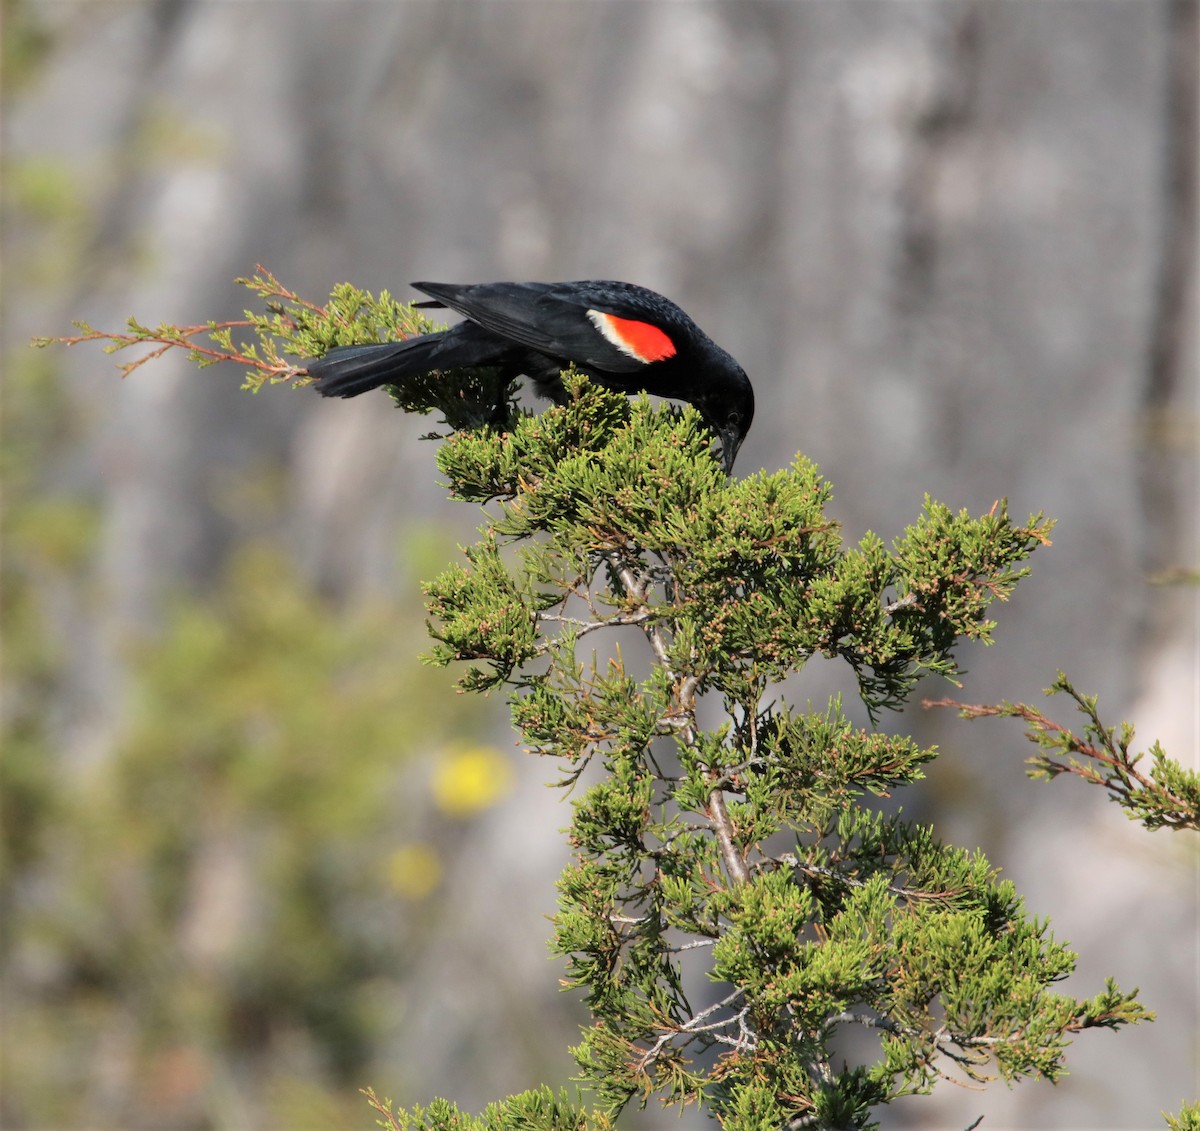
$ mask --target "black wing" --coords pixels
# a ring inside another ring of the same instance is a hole
[[[506,282],[474,285],[416,282],[413,286],[498,336],[564,362],[572,362],[584,368],[611,373],[633,373],[644,368],[647,362],[624,351],[607,339],[589,316],[588,310],[610,312],[613,304],[600,293],[590,295],[586,285]]]

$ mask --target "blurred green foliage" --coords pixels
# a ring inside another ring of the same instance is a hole
[[[405,1023],[405,977],[434,940],[446,893],[441,881],[465,845],[464,825],[504,799],[513,779],[510,760],[485,744],[487,705],[467,702],[417,658],[425,633],[419,600],[345,608],[321,593],[293,565],[276,525],[286,498],[287,469],[266,461],[250,475],[215,469],[208,507],[244,542],[202,592],[178,592],[165,610],[146,604],[148,631],[120,623],[103,582],[106,489],[90,465],[96,421],[64,381],[61,354],[28,351],[14,334],[5,351],[0,453],[0,602],[4,610],[0,736],[0,1126],[75,1128],[361,1127],[365,1107],[355,1087],[372,1073],[397,1078],[387,1037]],[[95,171],[50,154],[13,154],[0,186],[6,271],[55,307],[144,261],[142,234],[100,243],[102,188],[122,171],[166,161],[211,162],[214,143],[156,105]],[[5,90],[32,77],[51,42],[29,4],[4,0]],[[451,538],[433,526],[406,529],[398,573],[418,576],[450,556]],[[362,333],[376,301],[343,287],[332,306]],[[272,307],[255,325],[276,327]]]
[[[25,84],[34,76],[53,45],[53,37],[38,17],[36,6],[26,0],[1,0],[0,5],[0,26],[4,27],[0,39],[0,91],[10,94]]]
[[[418,603],[379,602],[347,608],[318,593],[292,564],[282,543],[265,535],[242,544],[204,593],[179,591],[139,633],[115,620],[97,565],[104,520],[102,486],[64,472],[87,441],[88,422],[66,395],[50,354],[27,353],[6,359],[0,593],[4,610],[0,739],[0,1122],[4,1127],[122,1128],[361,1126],[363,1106],[356,1088],[405,1016],[404,976],[432,935],[445,894],[438,881],[459,850],[463,823],[503,799],[512,772],[507,757],[483,744],[487,705],[466,702],[417,658],[425,632]],[[406,557],[442,562],[450,552],[449,536],[430,528],[406,531]],[[101,677],[80,657],[96,640],[95,617],[108,620],[118,645]],[[232,500],[240,529],[271,529],[258,496]],[[109,698],[90,711],[81,679],[93,679]],[[461,787],[471,802],[451,813],[441,796]],[[397,558],[404,574],[427,564]]]
[[[155,636],[130,646],[128,715],[109,751],[89,763],[63,750],[55,721],[55,663],[34,617],[26,614],[12,632],[8,675],[16,682],[0,766],[3,831],[6,1125],[129,1126],[152,1116],[157,1127],[228,1125],[235,1078],[252,1066],[270,1086],[259,1096],[265,1125],[289,1125],[283,1114],[297,1088],[336,1107],[353,1094],[351,1078],[398,1016],[395,980],[419,938],[404,901],[431,894],[389,871],[387,847],[411,839],[421,806],[406,804],[405,764],[445,749],[468,713],[415,657],[421,626],[389,606],[346,612],[316,597],[275,548],[253,544],[238,552],[211,597],[179,597]],[[96,1091],[121,1098],[93,1107]]]

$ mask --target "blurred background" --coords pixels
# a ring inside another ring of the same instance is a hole
[[[371,1126],[362,1085],[409,1104],[444,1095],[473,1110],[518,1089],[569,1081],[581,1006],[560,990],[546,948],[569,808],[550,783],[557,770],[517,750],[501,698],[468,702],[416,658],[426,645],[419,584],[473,537],[477,513],[445,498],[424,420],[402,417],[382,394],[337,404],[286,388],[240,393],[241,371],[162,358],[123,381],[97,346],[30,351],[30,336],[66,334],[76,318],[100,327],[236,318],[252,298],[232,281],[263,263],[299,294],[320,302],[338,280],[409,297],[408,280],[624,278],[666,292],[741,361],[754,380],[760,409],[737,470],[779,469],[802,450],[831,478],[846,537],[899,535],[925,496],[980,513],[1005,496],[1015,517],[1045,509],[1060,525],[999,620],[996,648],[965,652],[965,687],[929,684],[927,695],[1036,701],[1059,669],[1186,764],[1197,760],[1197,590],[1172,582],[1197,563],[1196,291],[1197,8],[1190,0],[618,3],[613,0],[4,2],[3,98],[4,666],[0,904],[0,1124],[10,1129],[333,1129]],[[913,708],[886,723],[946,752],[903,804],[960,846],[982,848],[1081,957],[1070,993],[1138,984],[1158,1023],[1077,1040],[1063,1084],[943,1092],[896,1106],[888,1126],[1022,1128],[1146,1128],[1197,1093],[1198,940],[1196,838],[1142,830],[1080,782],[1029,783],[1020,726]],[[702,1125],[699,1115],[649,1112],[636,1125]],[[796,682],[796,696],[820,698],[831,676],[818,670]]]

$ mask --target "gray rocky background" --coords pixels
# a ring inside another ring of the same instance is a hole
[[[870,528],[890,538],[917,516],[924,494],[979,513],[1004,496],[1017,517],[1042,509],[1059,520],[1053,544],[998,618],[997,647],[969,654],[964,688],[927,687],[974,702],[1035,701],[1058,669],[1186,763],[1197,757],[1196,591],[1151,584],[1165,569],[1196,564],[1195,113],[1196,5],[1178,0],[641,3],[613,0],[385,3],[180,0],[120,4],[60,2],[25,5],[51,43],[35,74],[10,95],[4,117],[5,160],[51,159],[73,170],[95,223],[84,265],[64,288],[5,278],[5,351],[82,316],[97,325],[235,317],[247,299],[231,281],[263,262],[299,293],[319,299],[340,279],[402,295],[409,279],[625,278],[670,294],[745,365],[760,406],[738,470],[777,469],[803,450],[835,484],[835,513],[853,540]],[[44,474],[47,492],[91,491],[102,516],[89,598],[64,596],[59,627],[71,640],[62,752],[64,768],[103,758],[121,732],[125,695],[120,642],[131,626],[154,625],[167,590],[207,584],[246,530],[218,503],[231,477],[282,468],[272,521],[307,577],[345,601],[381,591],[417,605],[417,578],[397,575],[395,549],[409,523],[432,518],[467,539],[476,519],[443,499],[424,422],[402,418],[379,396],[342,404],[279,388],[248,398],[235,368],[197,371],[169,357],[118,384],[109,359],[83,345],[59,358],[68,397],[85,423],[70,454]],[[912,709],[889,723],[947,751],[904,807],[938,822],[947,840],[984,850],[1082,957],[1068,991],[1092,995],[1107,974],[1141,988],[1158,1024],[1077,1040],[1063,1084],[942,1093],[896,1106],[887,1125],[960,1128],[986,1113],[985,1128],[1144,1128],[1197,1093],[1197,854],[1183,834],[1145,833],[1078,782],[1029,783],[1019,727]],[[544,955],[566,814],[542,763],[518,760],[518,789],[471,830],[454,872],[461,898],[408,969],[408,1007],[364,1080],[411,1103],[443,1093],[470,1108],[571,1071],[565,1048],[579,1019]],[[54,257],[11,215],[4,231],[8,255]],[[261,1126],[247,1098],[224,1125]],[[820,671],[794,688],[801,697],[825,692]],[[221,931],[220,895],[206,912]]]

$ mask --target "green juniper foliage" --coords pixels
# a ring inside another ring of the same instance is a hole
[[[408,1110],[394,1108],[390,1101],[380,1098],[370,1087],[362,1091],[380,1117],[376,1124],[387,1131],[513,1131],[609,1131],[611,1122],[601,1115],[582,1113],[563,1090],[556,1094],[547,1086],[510,1097],[488,1106],[480,1117],[472,1117],[447,1100],[437,1098],[426,1107],[416,1106]]]
[[[1116,1027],[1151,1016],[1113,982],[1089,1000],[1054,992],[1075,961],[984,857],[942,845],[928,828],[876,811],[870,801],[916,781],[937,751],[851,724],[838,701],[802,710],[780,701],[778,684],[817,656],[847,662],[871,717],[903,705],[926,673],[954,679],[959,641],[992,642],[991,603],[1008,597],[1052,525],[1039,515],[1015,524],[1001,505],[977,519],[927,499],[921,516],[889,545],[874,533],[849,546],[826,512],[831,490],[810,461],[730,482],[721,472],[698,414],[613,394],[566,373],[572,401],[534,415],[512,409],[505,429],[481,426],[514,391],[493,372],[440,373],[391,394],[408,411],[440,411],[453,432],[437,455],[454,497],[486,505],[480,540],[426,588],[435,663],[465,662],[462,690],[509,689],[514,720],[529,750],[558,759],[564,783],[577,787],[569,839],[576,856],[562,877],[553,949],[566,959],[566,986],[581,991],[594,1017],[573,1054],[598,1111],[587,1113],[546,1089],[511,1097],[472,1118],[445,1101],[402,1112],[369,1094],[387,1129],[605,1128],[627,1102],[700,1103],[729,1131],[873,1127],[872,1110],[901,1095],[928,1092],[943,1076],[973,1082],[1061,1077],[1068,1039],[1085,1028]],[[342,286],[324,309],[302,301],[266,272],[242,282],[272,306],[244,322],[105,335],[87,328],[65,342],[106,339],[109,349],[186,347],[196,361],[231,360],[249,366],[248,387],[304,377],[283,355],[304,359],[332,346],[407,335],[429,326],[416,310]]]
[[[560,759],[568,783],[595,768],[573,805],[573,862],[562,877],[554,949],[567,960],[567,984],[582,991],[595,1019],[574,1051],[582,1079],[609,1114],[631,1101],[702,1102],[727,1128],[869,1127],[872,1107],[904,1094],[928,1091],[943,1074],[975,1081],[1061,1076],[1067,1038],[1084,1027],[1117,1026],[1148,1015],[1113,983],[1089,1001],[1052,991],[1075,961],[982,857],[941,845],[927,828],[873,811],[866,801],[917,780],[937,751],[850,724],[836,700],[822,710],[798,710],[772,700],[774,685],[818,655],[846,660],[872,713],[901,705],[927,671],[953,678],[958,640],[991,641],[990,604],[1008,596],[1051,527],[1040,515],[1015,524],[1001,506],[977,520],[927,500],[923,514],[890,548],[874,534],[849,547],[825,512],[831,488],[803,457],[786,471],[725,481],[697,414],[628,400],[576,380],[571,404],[518,420],[506,435],[487,430],[451,436],[438,456],[456,496],[493,504],[479,543],[427,587],[436,662],[466,661],[463,689],[511,688],[514,719],[530,750]],[[848,1027],[876,1035],[876,1054],[858,1065],[835,1064],[832,1046]],[[701,726],[700,700],[719,702],[723,722]]]
[[[55,344],[75,345],[84,342],[103,342],[103,352],[113,354],[134,348],[151,347],[118,367],[122,377],[173,349],[182,349],[189,360],[203,368],[226,361],[247,367],[243,388],[256,393],[266,385],[293,382],[298,388],[307,382],[300,362],[322,355],[335,346],[368,344],[407,338],[437,328],[417,307],[396,301],[386,290],[375,296],[348,283],[338,284],[323,307],[304,300],[260,265],[253,276],[235,280],[267,305],[267,314],[248,309],[243,319],[182,327],[171,324],[146,325],[131,316],[122,332],[97,331],[85,321],[74,322],[78,335],[35,338],[32,344],[40,348]],[[389,390],[397,406],[412,413],[440,412],[450,429],[475,428],[494,415],[496,406],[511,403],[515,383],[493,369],[482,368],[421,375]]]
[[[1200,1103],[1185,1103],[1178,1115],[1172,1115],[1164,1112],[1163,1114],[1170,1131],[1200,1131]]]

